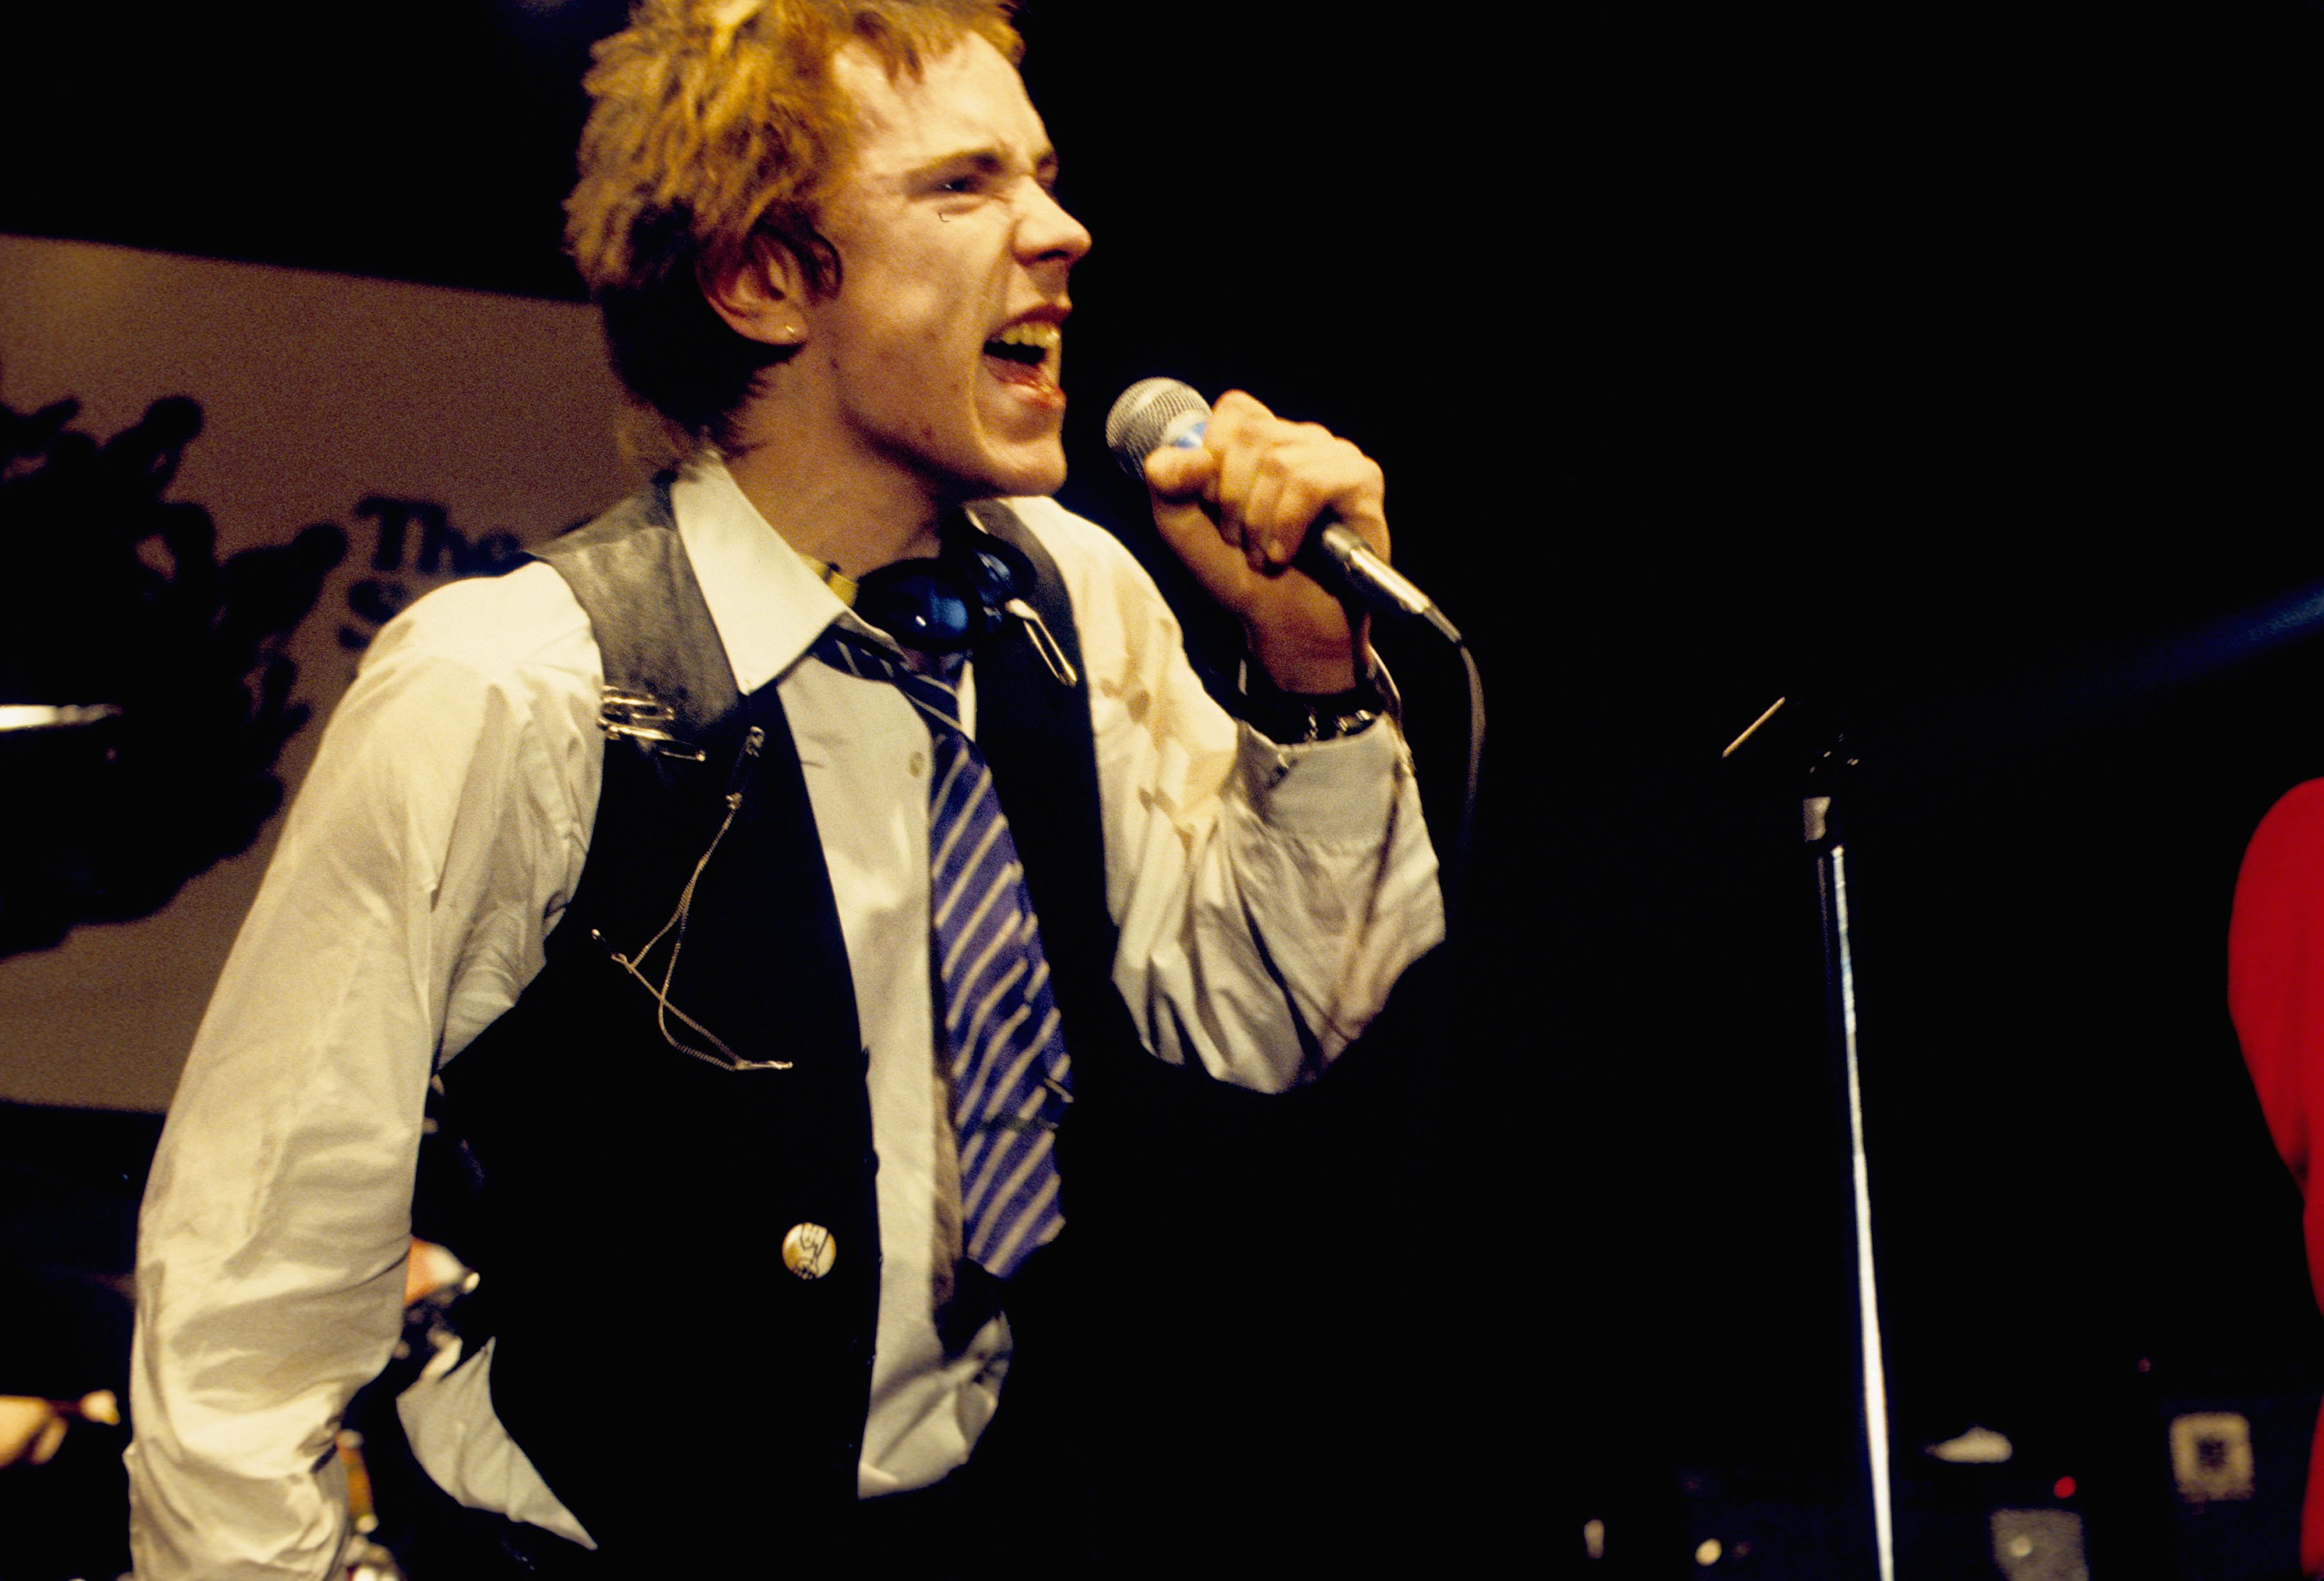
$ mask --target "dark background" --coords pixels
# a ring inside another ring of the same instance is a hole
[[[1831,728],[1845,727],[1867,1093],[1899,1464],[1978,1420],[2011,1435],[2030,1486],[2072,1474],[2100,1576],[2201,1568],[2172,1511],[2162,1424],[2182,1404],[2291,1401],[2324,1384],[2324,1336],[2307,1292],[2294,1188],[2272,1152],[2224,1014],[2224,929],[2241,846],[2275,795],[2324,769],[2324,649],[2303,626],[2259,644],[2248,617],[2324,584],[2316,510],[2318,97],[2324,14],[2317,5],[1409,8],[1391,17],[1289,0],[1161,15],[1051,0],[1027,8],[1027,79],[1065,158],[1064,196],[1097,237],[1075,280],[1068,501],[1152,547],[1096,436],[1111,393],[1144,373],[1233,385],[1354,437],[1387,466],[1398,559],[1471,635],[1493,711],[1469,951],[1433,1032],[1363,1102],[1425,1118],[1379,1166],[1396,1199],[1368,1241],[1358,1207],[1309,1205],[1349,1294],[1329,1331],[1291,1336],[1347,1377],[1328,1465],[1372,1456],[1567,1554],[1586,1514],[1689,1549],[1710,1504],[1837,1507],[1849,1485],[1852,1348],[1843,1161],[1823,1038],[1812,874],[1795,837],[1801,768]],[[58,7],[12,23],[0,228],[499,291],[578,296],[557,243],[586,42],[618,21],[618,4],[422,0],[359,28],[305,8]],[[1462,704],[1451,667],[1412,643],[1392,648],[1443,828]],[[1756,757],[1722,765],[1718,750],[1779,693],[1794,700]],[[2264,1497],[2292,1498],[2301,1468],[2263,1462]]]

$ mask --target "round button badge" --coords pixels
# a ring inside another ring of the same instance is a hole
[[[801,1280],[809,1281],[819,1279],[829,1271],[835,1259],[835,1239],[826,1227],[809,1222],[804,1222],[792,1225],[782,1241],[781,1254],[786,1267]]]

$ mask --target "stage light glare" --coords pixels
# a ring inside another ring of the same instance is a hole
[[[0,732],[53,730],[92,725],[121,716],[122,709],[116,705],[61,705],[0,704]]]
[[[1724,1549],[1718,1539],[1707,1539],[1697,1547],[1694,1557],[1699,1567],[1708,1567],[1716,1564],[1721,1557]]]
[[[1925,1447],[1924,1454],[1947,1463],[1987,1465],[2006,1463],[2013,1456],[2014,1447],[2006,1436],[1991,1428],[1974,1424],[1957,1438]]]

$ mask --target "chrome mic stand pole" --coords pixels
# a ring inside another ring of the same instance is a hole
[[[1845,737],[1839,737],[1811,769],[1811,779],[1821,778],[1823,793],[1808,795],[1803,801],[1803,837],[1817,855],[1828,1004],[1833,1049],[1842,1086],[1849,1136],[1864,1437],[1879,1581],[1895,1581],[1895,1529],[1884,1364],[1880,1333],[1850,937],[1846,848],[1834,818],[1831,778],[1855,760],[1845,758]]]
[[[1856,766],[1842,735],[1836,732],[1808,767],[1809,792],[1802,801],[1802,836],[1817,858],[1831,1045],[1849,1134],[1851,1209],[1860,1365],[1859,1387],[1864,1465],[1872,1512],[1878,1581],[1895,1581],[1895,1519],[1884,1363],[1880,1333],[1867,1149],[1858,1044],[1846,851],[1834,810],[1835,782],[1843,769]],[[1780,698],[1724,749],[1722,759],[1730,758],[1784,707],[1788,698]]]

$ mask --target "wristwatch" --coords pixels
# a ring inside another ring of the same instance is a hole
[[[1245,661],[1242,673],[1241,717],[1259,734],[1280,745],[1303,745],[1336,740],[1360,733],[1391,707],[1390,699],[1381,688],[1378,670],[1350,689],[1329,694],[1292,693],[1277,689],[1257,666]]]

